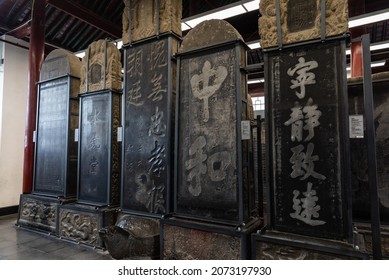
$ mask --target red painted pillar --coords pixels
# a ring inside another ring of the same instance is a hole
[[[37,83],[39,80],[39,71],[44,59],[45,23],[45,10],[46,0],[32,0],[32,14],[30,38],[29,61],[29,84],[27,101],[25,134],[24,145],[24,158],[23,181],[23,193],[30,193],[32,189],[33,179],[34,152],[33,133],[36,125],[37,93]]]
[[[360,41],[356,42],[352,42],[350,50],[351,52],[350,59],[351,77],[358,77],[363,76],[363,63],[362,50],[362,46]],[[351,17],[366,13],[365,12],[365,0],[349,0],[349,16]],[[351,38],[354,39],[358,38],[367,33],[366,28],[363,26],[359,27],[355,27],[350,30],[351,34]]]

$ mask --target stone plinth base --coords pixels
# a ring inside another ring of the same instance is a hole
[[[293,234],[270,231],[263,234],[257,233],[252,235],[252,259],[263,260],[333,260],[337,259],[341,260],[364,259],[368,259],[368,255],[353,248],[351,244],[338,241],[321,239]]]
[[[31,194],[22,194],[20,197],[19,212],[17,221],[17,225],[23,227],[29,228],[35,230],[46,232],[51,234],[58,235],[58,210],[60,205],[63,204],[73,202],[76,200],[74,199],[68,199],[49,197],[39,195]]]
[[[221,225],[175,218],[161,220],[162,235],[161,238],[162,245],[161,256],[162,259],[171,259],[184,260],[197,259],[201,260],[212,259],[218,260],[223,259],[248,259],[250,255],[250,234],[259,227],[260,221],[254,221],[250,226],[237,228],[232,226]]]
[[[372,234],[370,224],[366,223],[355,223],[354,226],[354,234],[359,237],[357,239],[357,244],[360,250],[365,252],[371,255],[373,254],[372,245]],[[387,225],[381,225],[381,246],[382,254],[383,258],[389,258],[389,226]]]
[[[121,213],[119,213],[118,218],[115,225],[106,227],[99,231],[100,236],[104,242],[105,246],[110,254],[115,259],[158,259],[160,256],[160,224],[159,219]]]
[[[107,226],[115,224],[117,208],[107,207],[99,207],[74,203],[73,204],[61,205],[59,208],[58,219],[59,237],[75,242],[99,248],[104,248],[103,242],[99,236],[99,230]]]

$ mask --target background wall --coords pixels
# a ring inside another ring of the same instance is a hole
[[[0,98],[0,208],[14,206],[19,204],[19,197],[22,192],[23,162],[24,152],[24,135],[26,112],[26,106],[28,90],[28,50],[23,48],[6,43],[0,42],[3,46],[4,63],[0,68]],[[12,37],[6,36],[3,39],[25,46],[25,44]]]

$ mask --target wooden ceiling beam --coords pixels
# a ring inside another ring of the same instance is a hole
[[[82,6],[73,2],[66,0],[47,0],[47,3],[64,12],[69,14],[74,17],[75,17],[84,22],[106,33],[107,33],[115,39],[122,38],[122,33],[121,28],[107,20],[98,14],[94,13]]]

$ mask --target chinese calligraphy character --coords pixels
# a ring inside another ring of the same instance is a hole
[[[128,106],[132,105],[139,106],[140,106],[144,104],[144,101],[142,101],[138,100],[142,97],[141,90],[140,80],[138,80],[138,81],[134,83],[132,88],[128,90],[127,105]]]
[[[153,70],[158,67],[162,67],[167,65],[167,57],[166,52],[164,49],[165,45],[165,41],[158,41],[158,42],[152,45],[151,58],[152,58],[151,65],[151,70]]]
[[[201,192],[201,187],[200,178],[201,174],[206,174],[207,170],[207,165],[204,163],[207,159],[207,155],[203,153],[203,149],[206,145],[206,140],[204,136],[199,136],[191,146],[189,149],[189,155],[195,158],[190,159],[185,162],[185,166],[186,170],[190,171],[188,177],[189,182],[195,181],[189,187],[189,192],[194,196],[199,196]]]
[[[161,185],[157,187],[154,182],[155,181],[150,178],[149,174],[141,174],[138,176],[136,176],[135,181],[138,187],[135,195],[135,199],[139,202],[146,207],[147,210],[151,213],[156,213],[159,211],[165,212],[165,206],[164,208],[165,201],[164,194],[165,186]]]
[[[208,99],[219,89],[226,78],[228,73],[226,67],[222,66],[211,68],[211,64],[209,61],[205,61],[201,74],[196,74],[192,77],[190,81],[192,90],[194,96],[201,100],[204,100],[204,106],[203,104],[204,112],[204,122],[208,122],[209,118],[209,108]]]
[[[302,108],[299,103],[300,102],[295,102],[295,106],[291,109],[292,113],[290,114],[291,118],[283,124],[287,126],[291,125],[291,140],[300,142],[302,140],[303,118],[304,118]]]
[[[307,152],[305,153],[301,152],[305,149],[303,145],[296,146],[290,150],[294,153],[290,159],[290,163],[293,164],[292,168],[293,170],[291,174],[291,178],[296,178],[300,176],[304,176],[299,180],[304,180],[311,176],[317,179],[324,180],[327,178],[325,176],[314,171],[314,162],[319,160],[318,155],[312,156],[314,146],[313,142],[308,144]]]
[[[216,182],[224,180],[226,176],[226,170],[231,163],[231,156],[229,152],[220,152],[214,154],[208,158],[207,162],[208,166],[208,172],[211,179],[211,180]]]
[[[165,112],[159,111],[159,109],[157,105],[155,114],[151,116],[151,126],[148,134],[149,136],[154,135],[158,137],[164,137],[165,135],[166,129],[166,125],[161,123]]]
[[[99,170],[99,166],[100,164],[96,157],[94,156],[90,159],[89,164],[89,170],[90,174],[97,174]]]
[[[158,141],[155,141],[155,147],[151,152],[151,156],[152,157],[148,158],[149,163],[151,163],[151,166],[148,171],[150,173],[151,171],[159,176],[162,171],[165,170],[165,167],[163,163],[163,159],[165,156],[165,147],[160,145],[158,145]]]
[[[307,191],[303,192],[304,198],[299,199],[300,192],[297,190],[292,191],[294,195],[293,200],[293,208],[295,211],[295,213],[290,213],[290,217],[300,220],[309,225],[314,226],[322,225],[327,222],[320,220],[314,220],[311,218],[319,218],[319,214],[320,206],[315,204],[318,200],[318,198],[316,195],[316,191],[312,189],[312,183],[308,182]]]
[[[307,85],[314,84],[316,83],[315,78],[315,74],[307,71],[314,69],[318,67],[318,63],[317,62],[313,60],[308,62],[305,62],[305,58],[301,57],[297,60],[299,61],[298,65],[297,63],[294,68],[289,68],[287,72],[287,73],[290,77],[294,76],[296,72],[298,75],[295,79],[291,80],[292,84],[290,87],[291,89],[300,88],[300,92],[295,92],[298,98],[301,99],[305,97],[305,86]]]
[[[318,106],[314,104],[313,106],[313,102],[312,98],[309,98],[306,105],[303,109],[303,111],[305,114],[306,118],[305,122],[306,124],[304,127],[305,130],[308,130],[309,134],[305,139],[305,141],[307,141],[311,140],[314,136],[314,128],[320,125],[320,122],[317,120],[319,119],[321,115],[321,111],[317,110]]]
[[[165,205],[164,193],[165,187],[162,185],[158,186],[158,187],[154,185],[154,180],[152,183],[152,188],[151,190],[147,192],[148,196],[148,198],[146,202],[146,206],[150,213],[158,213],[158,211],[165,212],[165,210],[164,203]]]
[[[100,138],[97,137],[95,131],[93,134],[92,132],[88,140],[88,150],[91,151],[95,151],[101,148],[100,142]]]
[[[154,76],[151,81],[153,85],[152,91],[148,96],[148,98],[155,102],[163,99],[163,93],[166,93],[167,91],[167,90],[162,88],[161,81],[163,77],[163,75],[162,74],[156,75],[158,74],[154,74]]]
[[[302,140],[302,133],[303,129],[308,130],[309,134],[304,140],[305,142],[311,140],[314,136],[314,128],[320,125],[319,119],[321,115],[321,111],[317,110],[318,106],[313,104],[312,98],[309,98],[305,107],[303,108],[297,101],[292,109],[291,108],[292,113],[290,114],[291,118],[283,124],[287,126],[291,125],[291,140],[301,142]],[[303,119],[306,125],[303,128]]]
[[[102,112],[98,111],[95,107],[94,110],[93,109],[92,114],[89,114],[87,118],[89,122],[93,125],[94,125],[102,120],[100,118],[101,113]]]
[[[130,77],[132,77],[136,75],[142,76],[142,72],[143,72],[142,68],[142,64],[143,50],[139,50],[135,52],[130,52],[128,56],[128,60],[127,67],[128,67],[127,72],[128,73]]]

